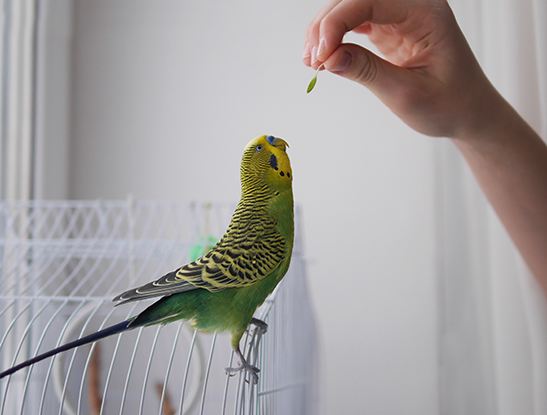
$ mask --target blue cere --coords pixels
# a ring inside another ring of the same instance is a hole
[[[270,135],[271,136],[266,137],[266,140],[271,144],[273,144],[273,142],[275,139],[275,137]]]

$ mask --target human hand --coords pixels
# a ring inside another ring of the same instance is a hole
[[[331,0],[307,26],[303,62],[316,70],[323,62],[325,69],[361,84],[369,89],[409,126],[426,135],[467,138],[491,119],[496,119],[493,109],[501,98],[486,78],[467,43],[446,0]],[[384,56],[385,60],[358,45],[341,43],[345,34],[350,31],[366,34]]]

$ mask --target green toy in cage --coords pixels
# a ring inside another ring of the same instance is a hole
[[[190,249],[189,254],[189,258],[192,262],[203,256],[214,247],[218,240],[218,239],[212,236],[209,231],[210,227],[210,215],[212,206],[210,202],[205,205],[205,218],[203,235],[207,236],[201,236],[199,243],[193,245]]]
[[[204,237],[203,235],[200,239],[199,243],[193,245],[190,249],[189,254],[189,258],[192,262],[203,256],[210,250],[214,247],[218,240],[218,239],[211,235]]]

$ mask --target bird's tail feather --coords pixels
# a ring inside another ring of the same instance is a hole
[[[77,347],[97,341],[112,335],[139,327],[130,324],[133,319],[127,320],[94,333],[68,343],[32,358],[0,373],[0,379],[12,374],[24,368],[60,353],[64,351],[67,351]]]

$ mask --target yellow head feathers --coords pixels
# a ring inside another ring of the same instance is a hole
[[[243,154],[241,166],[241,175],[242,187],[245,188],[246,184],[252,184],[257,185],[259,181],[278,190],[291,187],[292,177],[292,171],[289,158],[286,152],[288,145],[283,139],[270,136],[264,135],[251,140],[247,145]]]

